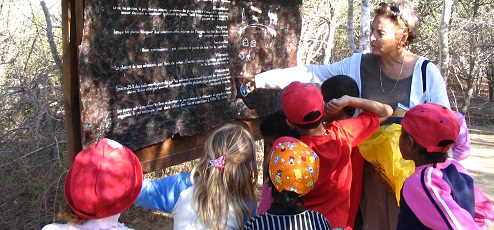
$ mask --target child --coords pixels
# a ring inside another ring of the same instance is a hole
[[[264,143],[264,149],[263,172],[263,180],[268,179],[268,164],[270,159],[270,155],[272,150],[273,142],[280,137],[285,136],[290,136],[299,139],[301,134],[297,130],[290,127],[286,124],[286,117],[281,109],[271,113],[265,116],[261,121],[260,126],[260,130]]]
[[[78,153],[75,158],[74,162],[67,175],[64,186],[64,190],[67,206],[60,211],[59,215],[62,219],[70,221],[68,224],[50,224],[45,226],[42,230],[81,229],[130,229],[118,222],[119,214],[131,206],[138,195],[141,189],[143,174],[140,162],[136,156],[131,150],[112,140],[105,138],[97,143]]]
[[[300,229],[309,230],[329,230],[331,229],[327,219],[321,214],[311,210],[307,210],[303,207],[303,203],[305,195],[310,192],[318,178],[319,172],[319,159],[316,153],[311,150],[305,143],[293,138],[288,139],[284,137],[277,140],[272,153],[269,164],[269,169],[270,187],[272,187],[272,195],[274,201],[268,211],[258,216],[252,217],[244,227],[244,230],[271,229],[291,229],[296,230]]]
[[[320,88],[321,92],[323,96],[324,103],[327,103],[333,99],[336,99],[346,95],[354,97],[359,97],[359,90],[357,84],[354,79],[348,76],[344,75],[337,75],[324,81]],[[323,122],[328,123],[335,120],[340,120],[350,118],[355,114],[356,108],[347,106],[341,110],[334,114],[326,113],[323,119]]]
[[[362,189],[363,175],[364,159],[360,153],[358,147],[354,147],[351,154],[351,162],[352,168],[351,177],[350,200],[350,210],[346,230],[359,229],[363,228],[363,218],[359,208],[360,204]],[[347,75],[337,75],[324,81],[320,88],[325,104],[332,100],[346,95],[354,97],[359,97],[359,90],[356,81]],[[341,120],[351,118],[355,114],[356,108],[347,106],[335,114],[327,113],[323,118],[323,122],[325,126],[329,123],[335,120]]]
[[[401,193],[400,210],[397,229],[485,229],[494,220],[494,216],[492,203],[478,188],[471,177],[458,161],[447,158],[447,151],[457,138],[460,125],[458,120],[452,111],[443,106],[431,103],[415,106],[407,112],[401,122],[402,128],[399,145],[404,159],[415,161],[416,171],[405,180]]]
[[[287,118],[287,123],[292,127],[296,127],[301,133],[301,141],[305,143],[317,153],[321,160],[321,172],[313,190],[306,198],[304,207],[322,213],[329,221],[334,229],[342,229],[346,227],[350,210],[350,191],[352,166],[350,162],[350,156],[354,147],[370,136],[374,132],[379,129],[380,122],[386,120],[392,113],[392,108],[385,104],[365,99],[347,96],[332,100],[325,105],[320,91],[312,84],[297,82],[292,82],[282,91],[282,108]],[[325,108],[333,115],[346,106],[354,107],[368,112],[359,113],[358,117],[330,122],[326,129],[321,122]]]
[[[268,186],[269,184],[268,167],[274,141],[283,136],[288,137],[300,138],[300,134],[297,129],[293,129],[287,125],[286,121],[286,117],[283,112],[284,111],[279,110],[269,114],[264,117],[261,121],[260,127],[260,131],[264,141],[264,148],[263,171],[263,184],[261,192],[259,208],[258,206],[257,211],[257,215],[261,214],[267,211],[273,201],[271,194],[271,188]]]
[[[255,212],[256,197],[254,192],[258,175],[255,152],[255,142],[251,134],[245,129],[237,125],[227,124],[215,131],[206,141],[204,148],[204,154],[193,168],[191,173],[180,174],[173,177],[169,177],[159,180],[145,180],[142,190],[136,203],[146,208],[154,209],[171,213],[174,218],[174,229],[241,229],[244,224]],[[190,175],[190,181],[185,177]],[[193,184],[190,188],[190,182]]]

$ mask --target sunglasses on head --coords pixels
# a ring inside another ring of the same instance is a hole
[[[405,24],[406,28],[408,28],[408,24],[407,21],[404,20],[400,12],[399,8],[393,5],[389,5],[386,3],[383,2],[379,3],[379,6],[382,7],[387,7],[394,13],[398,16],[399,16],[400,20]]]
[[[383,7],[389,7],[390,10],[395,13],[400,14],[400,11],[398,7],[392,5],[388,5],[387,3],[382,2],[378,4],[380,5],[378,6]]]

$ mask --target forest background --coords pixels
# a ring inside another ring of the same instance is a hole
[[[39,229],[46,224],[56,221],[59,207],[63,202],[63,182],[66,174],[67,142],[63,95],[62,36],[61,2],[54,0],[0,0],[0,227],[7,229]],[[417,42],[409,47],[413,52],[429,58],[439,66],[446,81],[452,108],[466,114],[469,125],[492,125],[494,121],[493,109],[494,43],[494,2],[489,0],[463,0],[459,1],[413,0],[420,15],[420,34]],[[369,29],[372,8],[380,1],[324,0],[303,0],[303,22],[297,63],[302,64],[319,64],[337,61],[356,52],[368,51]],[[154,175],[161,176],[176,172],[176,168],[167,168]]]

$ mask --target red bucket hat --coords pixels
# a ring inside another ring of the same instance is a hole
[[[87,219],[94,219],[112,216],[121,213],[131,206],[137,198],[140,192],[143,178],[143,174],[140,162],[136,155],[129,149],[115,141],[105,138],[97,143],[78,153],[72,166],[68,172],[65,182],[64,189],[65,197],[68,204],[77,216]]]
[[[291,83],[282,91],[281,98],[281,102],[283,111],[288,119],[292,122],[300,125],[309,124],[314,122],[320,119],[324,114],[324,102],[323,97],[319,89],[310,83],[303,83],[296,81]],[[304,117],[308,114],[314,111],[320,111],[320,116],[308,121],[304,121]]]
[[[405,113],[405,115],[401,122],[403,130],[407,133],[421,146],[425,148],[429,152],[435,152],[446,153],[453,143],[449,144],[446,146],[438,146],[439,143],[444,140],[456,141],[460,130],[460,125],[457,117],[451,110],[441,105],[432,103],[427,103],[416,106]]]

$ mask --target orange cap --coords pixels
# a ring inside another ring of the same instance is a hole
[[[295,192],[301,197],[306,195],[314,186],[318,177],[319,171],[319,158],[313,150],[304,143],[296,139],[291,141],[282,142],[273,147],[272,153],[269,165],[269,176],[275,187],[280,192],[284,190]]]

